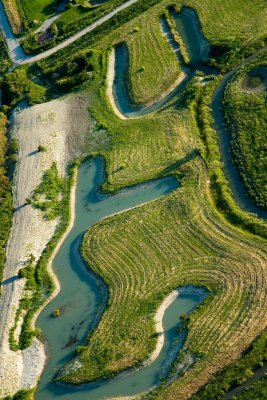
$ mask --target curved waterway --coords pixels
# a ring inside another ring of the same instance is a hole
[[[121,115],[122,116],[128,118],[138,118],[154,112],[171,100],[179,93],[180,93],[192,77],[194,72],[184,68],[181,74],[181,79],[178,79],[176,86],[160,99],[147,106],[139,106],[131,104],[128,93],[126,78],[129,69],[128,60],[128,50],[125,44],[121,44],[116,46],[114,51],[114,55],[112,54],[110,62],[112,62],[112,58],[114,57],[114,64],[109,67],[114,70],[112,82],[112,91],[113,103]]]
[[[84,163],[79,169],[77,180],[74,225],[62,244],[53,261],[53,269],[60,283],[61,289],[58,295],[42,312],[37,320],[37,326],[41,328],[47,348],[48,361],[40,381],[35,398],[39,400],[48,400],[56,398],[82,400],[95,400],[113,397],[134,395],[147,390],[160,382],[160,378],[165,376],[173,360],[177,355],[185,337],[185,331],[178,336],[176,329],[179,323],[179,315],[191,312],[208,293],[204,290],[189,286],[178,289],[178,295],[165,312],[163,320],[163,327],[165,334],[164,345],[158,357],[149,365],[117,379],[89,385],[81,389],[63,386],[51,382],[55,376],[59,367],[70,361],[74,354],[75,347],[86,342],[87,335],[97,323],[104,309],[107,297],[106,286],[87,269],[80,258],[79,247],[84,231],[102,219],[109,216],[157,199],[178,188],[178,181],[172,176],[133,187],[126,190],[122,190],[111,196],[99,194],[99,188],[104,179],[104,159],[96,158]],[[54,319],[51,315],[56,308],[60,308],[64,311],[60,317]]]
[[[116,113],[122,118],[136,118],[144,116],[156,111],[165,105],[181,92],[194,75],[197,69],[202,71],[207,74],[218,74],[216,69],[204,66],[202,62],[208,60],[209,45],[202,33],[200,24],[197,15],[194,10],[184,7],[179,13],[172,8],[171,13],[172,17],[175,23],[175,27],[185,46],[189,57],[190,66],[185,66],[180,49],[164,16],[160,19],[161,31],[166,38],[174,53],[181,68],[181,72],[173,86],[151,104],[140,106],[131,103],[127,85],[127,77],[129,69],[129,58],[128,49],[125,43],[116,46],[111,55],[109,67],[109,95]]]
[[[197,68],[205,68],[200,66],[201,61],[207,59],[209,48],[208,44],[202,34],[200,25],[198,21],[196,13],[192,10],[187,8],[183,8],[179,13],[174,10],[171,12],[175,25],[176,29],[184,43],[188,53],[191,66],[190,68],[184,65],[179,46],[175,40],[166,19],[163,16],[160,21],[162,33],[166,38],[181,66],[181,71],[180,78],[178,77],[175,85],[159,99],[152,103],[146,106],[138,106],[130,103],[126,80],[129,69],[129,56],[127,47],[125,43],[116,46],[114,52],[111,57],[110,63],[112,87],[111,93],[114,105],[117,109],[121,116],[128,118],[134,118],[143,116],[156,111],[180,93],[193,76]]]

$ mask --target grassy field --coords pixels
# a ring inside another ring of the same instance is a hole
[[[262,243],[242,235],[222,222],[209,203],[209,198],[206,172],[201,161],[196,159],[184,167],[185,176],[182,189],[154,204],[110,218],[89,230],[83,243],[83,254],[91,268],[102,277],[109,287],[110,298],[108,307],[98,327],[89,339],[88,346],[80,355],[84,366],[79,372],[68,375],[65,379],[75,383],[98,378],[137,364],[145,358],[155,345],[153,314],[165,295],[177,286],[185,284],[205,285],[212,293],[205,306],[190,319],[189,334],[185,348],[185,354],[192,354],[199,360],[194,368],[183,377],[171,385],[161,396],[165,399],[177,398],[175,394],[180,393],[179,399],[186,398],[201,385],[207,381],[219,366],[225,366],[235,359],[238,355],[264,327],[266,323],[265,305],[267,301],[263,286],[257,284],[266,280],[264,269],[265,258]]]
[[[189,135],[189,129],[196,129],[190,122],[190,114],[184,109],[180,109],[178,113],[175,109],[167,109],[161,113],[150,115],[141,119],[135,120],[121,120],[113,114],[110,104],[105,105],[105,88],[103,88],[103,93],[99,96],[91,96],[92,103],[91,111],[100,125],[107,129],[112,139],[112,150],[104,153],[107,163],[107,177],[106,187],[110,190],[117,189],[132,184],[147,180],[165,173],[179,160],[184,160],[192,156],[192,152],[196,146],[196,137]]]
[[[232,141],[233,157],[251,197],[260,207],[267,208],[267,189],[266,172],[267,168],[266,147],[267,114],[266,99],[266,94],[264,87],[259,89],[256,81],[256,87],[249,87],[249,73],[257,70],[258,64],[254,64],[236,76],[234,81],[229,84],[224,97],[224,107],[227,124],[232,136]],[[259,66],[265,66],[262,71],[267,75],[267,61],[261,61]],[[267,60],[267,54],[264,59]]]
[[[131,36],[128,37],[127,44],[129,51],[129,86],[132,102],[135,104],[143,104],[148,103],[164,93],[173,83],[178,78],[180,71],[180,67],[175,55],[167,41],[166,37],[162,33],[160,26],[160,22],[157,16],[154,20],[153,15],[148,19],[142,19]]]
[[[205,0],[200,2],[197,0],[184,0],[183,4],[191,7],[197,10],[203,29],[204,33],[208,40],[215,43],[226,40],[233,41],[240,40],[244,47],[246,41],[252,40],[263,35],[266,35],[267,13],[267,8],[265,2],[261,0],[225,0],[221,2],[214,0]]]
[[[22,6],[26,17],[28,21],[28,23],[31,23],[36,20],[40,23],[49,18],[53,15],[55,11],[55,6],[54,8],[55,1],[51,0],[33,0],[35,1],[27,0],[20,0]]]

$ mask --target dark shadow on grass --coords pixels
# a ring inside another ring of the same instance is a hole
[[[198,149],[194,149],[187,155],[178,161],[171,165],[167,167],[163,170],[163,175],[168,174],[172,171],[181,166],[194,159],[200,155],[200,153]]]

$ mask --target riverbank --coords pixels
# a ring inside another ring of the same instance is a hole
[[[1,314],[0,329],[1,346],[0,351],[0,396],[12,395],[24,387],[29,388],[34,387],[44,367],[45,357],[43,346],[36,338],[30,347],[22,351],[12,352],[9,347],[9,338],[10,330],[13,326],[20,300],[24,295],[25,280],[18,278],[19,269],[27,265],[29,257],[33,255],[38,260],[55,231],[60,221],[58,219],[50,221],[44,219],[41,211],[27,204],[26,198],[30,198],[35,188],[40,184],[44,172],[48,170],[54,161],[56,162],[60,175],[64,177],[67,165],[77,151],[89,126],[87,108],[87,100],[78,94],[62,100],[57,100],[15,112],[12,137],[18,140],[19,146],[19,152],[14,181],[14,212],[12,232],[7,249],[7,258],[2,287],[2,295],[0,301]],[[42,152],[37,150],[40,145],[45,147],[46,151]],[[79,117],[76,116],[79,109]]]

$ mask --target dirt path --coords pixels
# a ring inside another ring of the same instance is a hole
[[[41,181],[43,173],[56,161],[60,175],[65,174],[67,164],[78,154],[79,150],[84,144],[84,138],[89,128],[89,120],[87,110],[87,100],[78,94],[62,100],[56,100],[26,109],[15,115],[13,129],[13,137],[18,138],[20,149],[14,182],[14,206],[15,210],[11,235],[7,249],[7,257],[2,286],[2,294],[0,300],[1,317],[0,322],[0,398],[7,395],[16,393],[16,391],[24,387],[29,388],[35,385],[44,367],[45,357],[43,345],[36,339],[29,348],[23,351],[14,352],[9,349],[9,332],[13,325],[16,312],[23,294],[24,280],[18,278],[18,270],[24,266],[31,253],[38,260],[47,243],[53,235],[60,220],[46,221],[41,212],[26,203],[26,198],[30,197],[34,189]],[[38,145],[42,145],[47,148],[47,152],[38,152]]]
[[[267,373],[267,362],[265,362],[264,366],[260,368],[257,369],[252,377],[247,381],[241,385],[229,391],[222,399],[223,400],[229,400],[233,399],[233,397],[238,395],[248,388],[253,384],[259,379],[265,377]]]

